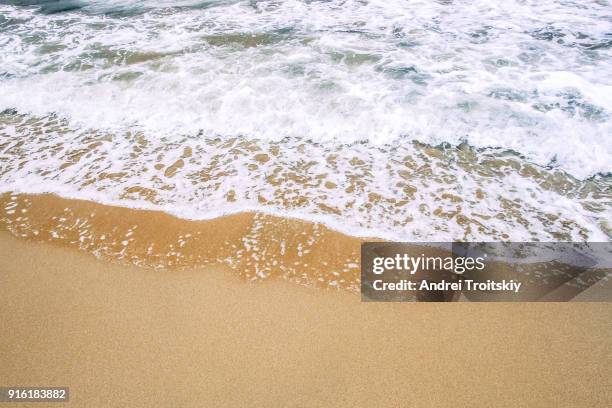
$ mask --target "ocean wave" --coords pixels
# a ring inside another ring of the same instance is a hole
[[[541,1],[326,1],[151,1],[1,2],[0,11],[0,111],[5,110],[2,121],[2,189],[38,189],[132,205],[137,202],[192,217],[254,209],[322,220],[346,231],[398,238],[607,239],[609,232],[611,159],[612,65],[609,28],[612,17],[607,2]],[[282,188],[270,182],[280,171]],[[180,158],[187,147],[194,153],[188,158]],[[258,163],[257,154],[269,157],[265,163]],[[79,151],[88,161],[74,159]],[[485,201],[477,191],[489,192]],[[98,163],[113,167],[102,171]]]

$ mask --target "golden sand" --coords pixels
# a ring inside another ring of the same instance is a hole
[[[30,240],[48,242],[93,254],[99,258],[121,263],[157,269],[178,269],[213,266],[227,267],[244,280],[257,281],[279,278],[309,286],[332,288],[358,292],[360,285],[360,245],[365,239],[348,236],[332,230],[321,224],[257,213],[241,213],[204,221],[185,220],[157,211],[147,211],[103,205],[88,201],[64,199],[52,194],[32,195],[6,193],[0,196],[0,228],[10,231],[13,235]],[[490,276],[520,282],[524,287],[520,296],[510,292],[505,298],[498,295],[495,299],[518,300],[541,299],[552,300],[588,300],[609,299],[609,283],[601,278],[612,271],[603,269],[592,276],[581,274],[572,279],[571,266],[566,274],[534,281],[532,276],[539,276],[540,263],[521,265],[523,272],[517,272],[512,264],[490,262],[487,272]],[[415,244],[408,249],[416,256],[428,253],[443,256],[451,255],[442,249],[420,246]],[[379,255],[394,250],[394,246],[384,245],[378,251]],[[397,250],[406,251],[407,247],[399,245]],[[418,280],[424,277],[414,276]]]
[[[70,386],[71,407],[251,407],[343,407],[466,406],[607,407],[612,405],[612,367],[610,355],[612,305],[603,303],[561,303],[481,304],[360,303],[358,295],[347,292],[313,289],[278,280],[268,280],[258,285],[246,284],[226,267],[197,267],[178,270],[155,270],[106,262],[68,248],[41,242],[28,242],[0,232],[0,320],[3,324],[0,339],[0,384]]]
[[[341,234],[319,224],[255,213],[243,213],[205,221],[193,221],[180,219],[159,211],[146,211],[103,205],[88,201],[64,199],[50,194],[38,195],[8,194],[0,195],[0,227],[19,237],[37,241],[47,241],[92,253],[101,258],[148,267],[172,269],[213,265],[226,265],[241,277],[250,280],[260,280],[277,276],[295,282],[317,286],[332,287],[359,291],[359,253],[362,240]]]

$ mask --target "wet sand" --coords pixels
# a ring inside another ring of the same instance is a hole
[[[177,269],[224,264],[244,280],[255,281],[279,278],[306,285],[335,288],[359,292],[359,263],[360,243],[364,240],[339,233],[321,224],[252,212],[234,214],[209,220],[185,220],[160,211],[137,210],[123,207],[103,205],[90,201],[67,199],[51,194],[34,195],[5,193],[0,195],[0,230],[8,230],[18,237],[34,241],[52,242],[65,247],[77,249],[111,261],[160,269],[168,268]]]
[[[233,406],[475,406],[604,407],[612,405],[612,368],[610,352],[612,305],[603,303],[441,304],[386,304],[360,303],[358,295],[343,291],[308,288],[278,279],[248,284],[225,266],[214,266],[157,270],[108,262],[60,245],[22,240],[2,231],[0,245],[0,319],[2,323],[0,381],[4,385],[51,385],[71,387],[71,407]]]

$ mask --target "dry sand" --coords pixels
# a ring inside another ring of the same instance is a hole
[[[162,407],[259,406],[278,407],[387,406],[612,407],[612,304],[597,303],[447,304],[396,304],[360,303],[358,295],[340,291],[307,288],[277,279],[250,285],[221,267],[158,271],[96,260],[93,256],[52,244],[19,240],[4,232],[0,234],[0,316],[0,385],[43,385],[70,386],[72,407]]]

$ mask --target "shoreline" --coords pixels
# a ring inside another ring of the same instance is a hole
[[[52,194],[32,195],[28,194],[6,193],[0,195],[0,231],[4,230],[19,238],[37,242],[48,242],[61,247],[75,249],[106,261],[158,270],[178,270],[204,267],[227,268],[244,281],[257,282],[280,279],[306,286],[333,289],[357,293],[361,291],[361,244],[374,241],[383,243],[387,241],[348,236],[320,224],[254,212],[245,212],[207,220],[190,220],[179,218],[164,212],[105,205],[90,201],[68,199]],[[607,299],[606,293],[611,282],[598,282],[597,274],[572,287],[575,277],[566,282],[562,280],[543,285],[539,290],[558,292],[569,288],[557,300],[599,301]],[[526,270],[523,274],[510,273],[502,263],[498,275],[534,287],[529,274],[539,272]],[[444,254],[446,249],[411,242],[409,251],[421,254],[428,251]]]
[[[359,291],[359,266],[360,244],[367,239],[348,236],[328,228],[321,224],[257,213],[246,212],[207,220],[185,220],[160,211],[137,210],[124,207],[108,206],[89,201],[65,199],[53,194],[34,195],[6,193],[0,195],[0,229],[9,231],[17,237],[39,242],[51,242],[64,247],[75,248],[103,259],[157,269],[177,269],[194,267],[226,265],[245,280],[256,281],[278,277],[298,283],[313,286],[344,289],[354,292]]]
[[[4,363],[0,375],[9,384],[49,384],[69,386],[73,406],[155,406],[173,404],[184,406],[289,405],[328,406],[395,406],[408,403],[424,406],[479,404],[512,407],[528,404],[541,406],[604,407],[611,403],[609,364],[606,359],[612,309],[608,303],[434,304],[362,304],[356,294],[302,287],[282,280],[269,280],[257,285],[246,284],[223,267],[206,267],[156,271],[101,261],[75,250],[45,243],[20,240],[5,232],[0,233],[0,249],[11,257],[1,257],[0,314],[6,331],[0,340]]]
[[[611,10],[607,1],[410,2],[402,1],[80,1],[0,1],[0,401],[26,407],[144,408],[261,407],[357,408],[376,407],[612,408],[612,87]]]

